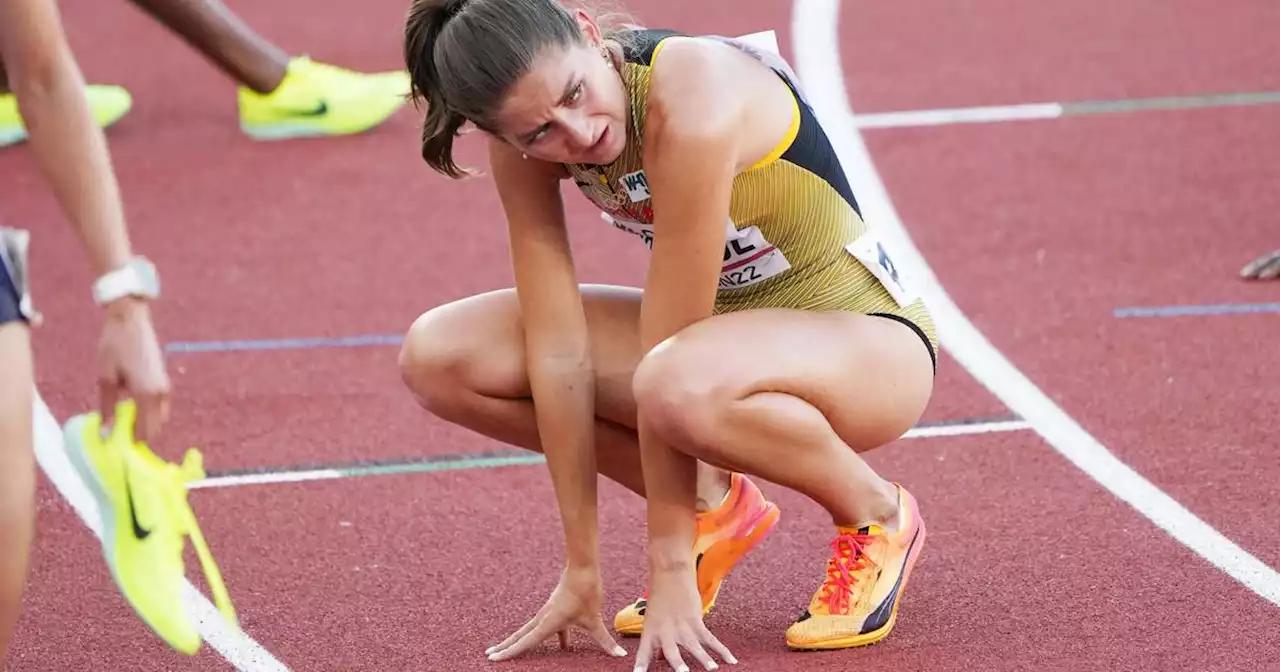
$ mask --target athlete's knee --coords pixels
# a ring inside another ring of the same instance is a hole
[[[645,355],[637,367],[632,384],[638,410],[647,426],[665,441],[683,450],[690,451],[713,443],[721,408],[733,395],[733,381],[717,363],[713,350],[697,339],[684,339],[679,335],[661,343]]]
[[[455,404],[458,397],[467,391],[466,368],[479,354],[467,341],[465,334],[448,314],[447,305],[426,312],[416,319],[405,336],[398,358],[398,365],[402,381],[420,405],[433,413],[444,414]]]

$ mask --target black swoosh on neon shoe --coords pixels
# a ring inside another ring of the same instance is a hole
[[[131,489],[126,481],[125,489],[133,531],[135,538],[140,541],[144,540],[149,537],[151,531],[146,529],[141,526],[137,516],[136,510],[132,496]]]
[[[321,100],[315,108],[307,110],[300,110],[296,113],[300,116],[324,116],[329,110],[327,103],[328,102]]]

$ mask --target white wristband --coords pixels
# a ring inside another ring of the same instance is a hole
[[[159,278],[154,265],[144,257],[138,256],[132,259],[124,266],[100,277],[93,284],[92,291],[94,300],[100,307],[124,297],[133,296],[154,299],[159,297]]]

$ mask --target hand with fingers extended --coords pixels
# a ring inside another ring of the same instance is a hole
[[[489,660],[498,661],[513,658],[536,646],[553,634],[557,635],[562,649],[568,647],[569,631],[574,628],[581,628],[605,651],[614,657],[623,657],[628,654],[614,639],[604,623],[602,615],[603,599],[603,588],[598,567],[582,568],[567,567],[562,574],[560,581],[543,607],[526,623],[502,642],[486,650]]]
[[[106,306],[105,319],[98,348],[100,401],[103,423],[110,423],[117,403],[125,395],[134,400],[137,411],[135,430],[138,440],[145,442],[155,440],[169,415],[170,382],[159,341],[152,324],[148,307],[145,302],[125,297]]]
[[[719,667],[708,651],[712,651],[727,663],[737,664],[736,658],[705,626],[702,619],[701,599],[697,588],[694,570],[690,566],[652,571],[651,586],[646,606],[644,627],[636,659],[635,672],[647,671],[654,658],[664,657],[673,671],[688,672],[691,668],[682,660],[681,647],[705,670],[714,670]]]

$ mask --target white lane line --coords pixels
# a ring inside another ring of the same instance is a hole
[[[934,425],[912,428],[902,438],[917,438],[950,437],[966,435],[995,433],[1026,430],[1031,428],[1030,424],[1023,420],[1008,420],[969,424]]]
[[[948,125],[966,123],[985,123],[1020,120],[1054,119],[1063,115],[1064,109],[1062,105],[1057,103],[1037,103],[1020,105],[918,110],[862,114],[851,117],[859,129],[893,128]]]
[[[405,473],[429,473],[455,469],[476,469],[537,465],[545,463],[540,455],[529,453],[522,455],[481,458],[460,457],[453,460],[431,463],[380,464],[370,467],[355,465],[344,467],[298,470],[284,470],[259,473],[211,477],[190,483],[188,489],[236,487],[240,486],[291,483]],[[1030,430],[1030,424],[1021,420],[999,420],[993,421],[924,426],[913,428],[903,435],[903,439],[946,437]]]
[[[1280,575],[1199,518],[1114,456],[991,345],[947,295],[905,229],[855,125],[843,122],[855,117],[846,93],[838,36],[839,0],[795,0],[792,20],[795,50],[796,69],[853,185],[869,221],[897,240],[898,267],[906,266],[929,301],[944,346],[963,367],[1017,415],[1027,420],[1048,444],[1093,479],[1194,552],[1271,603],[1280,606]]]
[[[1070,116],[1234,107],[1280,104],[1280,91],[1253,92],[1069,102],[1048,102],[1008,105],[892,111],[888,112],[855,114],[851,120],[859,129],[895,128],[1000,122],[1023,120],[1048,120]]]
[[[40,467],[61,495],[73,508],[87,527],[100,539],[102,535],[100,517],[96,503],[85,485],[75,472],[62,448],[64,438],[60,424],[36,390],[34,409],[35,454]],[[184,579],[183,600],[189,614],[197,624],[197,629],[204,641],[237,669],[243,672],[289,672],[289,668],[275,658],[262,646],[242,631],[230,627],[212,603],[188,581]]]
[[[254,485],[288,483],[335,479],[342,478],[347,474],[335,469],[319,469],[321,470],[286,471],[216,477],[212,477],[188,483],[188,489],[225,487],[247,485]]]

